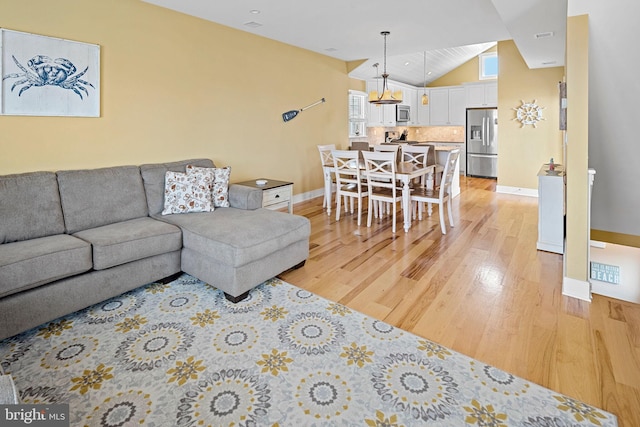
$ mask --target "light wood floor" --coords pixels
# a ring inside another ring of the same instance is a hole
[[[329,218],[320,198],[294,205],[294,212],[311,220],[310,256],[304,268],[283,273],[280,277],[286,281],[526,379],[616,414],[623,427],[640,427],[640,306],[595,295],[591,303],[561,296],[562,256],[536,250],[537,228],[537,198],[495,194],[495,181],[475,178],[461,178],[462,193],[453,202],[455,227],[442,236],[436,211],[432,217],[414,223],[409,232],[404,234],[399,214],[396,234],[392,234],[389,217],[366,228],[366,211],[358,228],[354,214],[343,215],[336,223],[334,211]]]

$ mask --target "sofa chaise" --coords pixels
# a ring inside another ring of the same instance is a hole
[[[213,211],[162,215],[166,172],[184,172],[187,165],[214,169],[214,163],[208,159],[194,159],[169,163],[51,172],[37,172],[0,176],[0,340],[64,315],[82,309],[140,286],[186,272],[222,290],[230,301],[237,302],[245,297],[250,289],[286,270],[303,265],[309,254],[310,223],[306,217],[261,208],[262,194],[260,190],[231,184],[228,190],[229,207],[217,207]]]

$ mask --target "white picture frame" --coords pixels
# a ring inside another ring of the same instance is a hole
[[[92,44],[21,32],[0,28],[0,115],[100,117],[100,45]]]

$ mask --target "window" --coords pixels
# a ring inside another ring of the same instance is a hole
[[[482,80],[490,79],[494,79],[498,77],[498,59],[497,52],[492,52],[479,55],[479,79]]]
[[[367,93],[351,90],[349,92],[349,137],[366,137],[366,109]]]

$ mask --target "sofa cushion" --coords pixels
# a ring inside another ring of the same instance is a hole
[[[135,166],[120,166],[116,167],[98,169],[61,171],[57,173],[61,201],[67,233],[72,234],[80,231],[141,217],[146,217],[148,213],[147,208],[144,189],[139,169]]]
[[[262,258],[295,242],[308,238],[310,231],[310,223],[306,217],[264,209],[259,209],[251,211],[233,208],[216,208],[215,212],[205,213],[194,213],[164,217],[165,220],[182,227],[184,247],[198,252],[227,265],[237,267]]]
[[[34,172],[22,174],[0,176],[0,239],[0,243],[6,243],[43,237],[64,233],[64,223],[57,182],[55,173],[50,172]]]
[[[50,236],[0,245],[0,298],[5,296],[42,285],[46,283],[88,271],[92,268],[91,248],[88,243],[72,236],[62,234]]]
[[[163,209],[164,203],[165,175],[167,171],[180,172],[185,173],[188,164],[200,167],[214,167],[213,162],[209,159],[193,159],[188,160],[166,163],[149,164],[141,165],[140,170],[144,184],[144,190],[146,194],[146,200],[149,214],[152,216],[160,215]]]
[[[94,270],[102,270],[118,265],[164,253],[178,250],[182,248],[181,232],[179,228],[166,223],[146,217],[121,222],[78,232],[73,235],[92,244]]]
[[[167,171],[165,175],[164,207],[161,215],[176,214],[194,212],[209,212],[214,210],[211,188],[212,188],[212,179],[201,174],[189,174],[178,172]]]
[[[187,165],[186,170],[188,175],[198,176],[198,179],[208,183],[211,194],[214,207],[229,207],[229,195],[228,197],[231,168],[230,166],[222,168],[204,168],[191,165]]]

